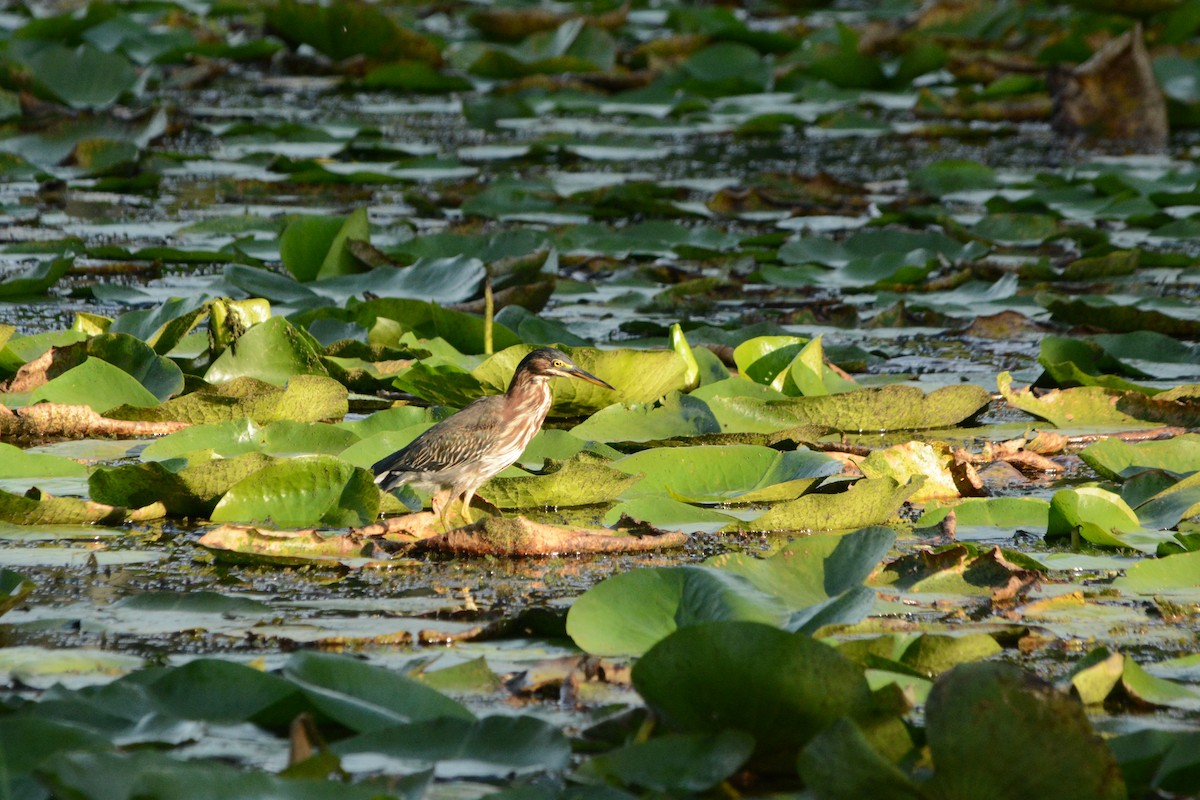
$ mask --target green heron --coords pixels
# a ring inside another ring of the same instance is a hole
[[[469,507],[476,490],[490,478],[516,462],[530,441],[541,427],[552,402],[549,380],[555,377],[573,377],[610,389],[611,385],[577,366],[565,353],[553,348],[538,348],[526,355],[518,365],[505,394],[479,398],[455,414],[430,428],[404,448],[374,464],[375,481],[384,492],[407,483],[434,492],[432,503],[435,514],[439,514],[444,528],[448,529],[448,511],[455,497],[462,496],[462,516],[467,523],[471,522]]]

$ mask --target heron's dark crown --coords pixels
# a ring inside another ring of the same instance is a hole
[[[527,354],[517,366],[514,375],[519,375],[524,372],[534,375],[556,376],[562,374],[561,365],[572,368],[576,366],[570,357],[556,348],[538,348]]]

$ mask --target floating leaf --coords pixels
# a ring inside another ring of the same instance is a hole
[[[436,65],[440,62],[440,49],[427,38],[398,24],[395,19],[374,6],[345,0],[338,0],[326,6],[316,6],[289,0],[281,0],[268,8],[266,17],[268,25],[286,40],[298,44],[303,43],[336,60],[343,60],[358,55],[384,61],[412,59]]]
[[[0,490],[0,520],[20,525],[86,524],[93,523],[118,524],[126,520],[126,510],[98,503],[71,498],[50,496],[32,488],[22,496]]]
[[[889,478],[861,480],[848,485],[845,491],[834,493],[811,493],[793,500],[778,504],[763,514],[747,522],[736,522],[725,529],[732,531],[746,530],[773,531],[795,530],[809,531],[855,529],[884,523],[895,515],[904,501],[920,487],[921,479],[916,478],[901,486]]]
[[[48,402],[70,405],[87,405],[98,413],[105,414],[117,408],[126,406],[147,407],[157,406],[160,401],[136,379],[123,370],[103,360],[89,356],[81,364],[66,371],[35,389],[29,396],[30,403]]]
[[[998,185],[996,174],[992,168],[978,162],[966,160],[943,160],[927,164],[915,170],[908,179],[915,189],[936,196],[957,192],[969,192],[983,191],[994,188]]]
[[[36,587],[33,581],[14,571],[0,568],[0,615],[20,604]]]
[[[1001,372],[997,379],[999,390],[1009,404],[1025,412],[1048,421],[1058,427],[1116,425],[1131,427],[1148,426],[1152,423],[1142,421],[1117,409],[1120,395],[1102,387],[1086,387],[1052,391],[1036,398],[1029,388],[1014,391],[1011,386],[1012,376],[1007,372]]]
[[[172,472],[156,461],[98,468],[87,481],[92,499],[113,505],[136,508],[160,502],[168,514],[205,518],[211,514],[217,504],[233,485],[257,473],[273,462],[260,453],[250,453],[231,459],[217,459],[191,465],[178,472]]]
[[[61,101],[75,109],[96,109],[111,106],[123,94],[133,88],[137,80],[137,73],[125,57],[116,53],[103,52],[89,44],[82,44],[74,48],[25,39],[14,42],[11,49],[13,55],[23,63],[35,77],[37,82]]]
[[[1122,540],[1120,535],[1141,530],[1141,526],[1136,514],[1118,495],[1096,487],[1085,487],[1078,489],[1063,489],[1056,492],[1051,500],[1046,536],[1051,539],[1072,536],[1076,533],[1088,541],[1098,545],[1114,547],[1128,547],[1133,546]]]
[[[192,426],[152,442],[141,451],[140,456],[143,460],[165,460],[204,450],[226,457],[252,452],[260,452],[275,456],[324,453],[337,454],[359,441],[359,436],[339,426],[322,423],[281,420],[261,425],[246,419]]]
[[[17,478],[45,478],[58,477],[85,478],[87,474],[87,467],[80,463],[67,458],[46,453],[35,453],[26,451],[6,443],[0,443],[0,478],[6,479]]]
[[[175,420],[192,423],[210,423],[245,418],[261,423],[283,420],[302,422],[341,419],[348,410],[346,387],[331,378],[314,375],[295,375],[283,389],[250,377],[236,378],[220,386],[194,391],[151,408],[142,409],[123,407],[112,410],[108,415],[120,419],[154,421]]]
[[[590,505],[611,501],[634,485],[640,478],[609,466],[604,459],[587,454],[574,457],[544,474],[515,477],[494,477],[481,487],[477,494],[499,508],[514,509],[570,507]]]
[[[280,255],[285,267],[299,281],[306,282],[364,271],[364,267],[352,256],[347,247],[349,240],[370,241],[366,208],[359,208],[345,218],[305,215],[294,218],[284,230],[280,238]]]
[[[724,445],[649,449],[624,458],[612,465],[627,474],[645,474],[642,479],[625,492],[626,499],[664,493],[684,502],[704,503],[733,502],[743,503],[775,501],[797,497],[822,478],[837,472],[841,464],[830,457],[804,449],[782,452],[756,445]]]
[[[782,603],[758,590],[742,577],[716,569],[696,566],[681,566],[664,568],[640,569],[616,575],[594,586],[577,599],[567,615],[567,632],[579,647],[596,655],[640,655],[674,631],[706,622],[722,620],[744,620],[782,625],[788,616]]]
[[[531,716],[493,715],[476,720],[454,717],[444,717],[370,731],[336,743],[332,749],[340,755],[375,754],[435,766],[435,774],[450,778],[501,778],[543,771],[560,771],[566,767],[571,754],[571,747],[565,735],[554,725]]]
[[[1139,561],[1126,569],[1125,574],[1114,581],[1113,586],[1123,591],[1141,595],[1152,596],[1182,592],[1191,595],[1200,594],[1200,551],[1179,553],[1162,558]]]
[[[1109,437],[1089,445],[1079,453],[1080,457],[1103,477],[1113,480],[1124,480],[1144,470],[1156,469],[1163,470],[1182,476],[1200,471],[1200,434],[1186,434],[1165,440],[1130,443],[1114,437]]]
[[[1043,796],[1095,800],[1126,797],[1125,784],[1112,753],[1093,730],[1078,702],[1013,665],[998,663],[961,664],[940,678],[931,692],[926,707],[926,734],[936,771],[929,787],[942,797],[975,797],[981,787],[989,787],[989,797],[1020,799]]]
[[[365,732],[382,730],[399,724],[443,718],[472,720],[475,716],[461,704],[411,678],[396,671],[373,665],[345,656],[301,651],[289,658],[284,669],[284,676],[299,686],[312,703],[325,715],[354,731]]]
[[[736,772],[754,752],[755,740],[748,734],[734,729],[708,734],[669,734],[634,743],[591,758],[574,773],[574,777],[599,782],[611,782],[665,793],[676,792],[692,793],[707,791]]]
[[[308,333],[294,327],[283,317],[274,317],[251,327],[216,359],[205,374],[205,380],[215,384],[224,383],[236,378],[251,377],[281,387],[296,375],[327,375],[327,370],[321,361],[321,347]]]
[[[869,478],[891,477],[899,483],[905,483],[913,476],[925,476],[920,489],[911,496],[910,500],[915,503],[956,498],[962,495],[979,494],[979,489],[971,484],[967,464],[957,460],[948,445],[913,441],[887,448],[875,450],[858,464],[864,475]]]
[[[915,386],[889,385],[881,388],[867,388],[835,395],[764,401],[747,398],[735,398],[724,404],[721,410],[710,403],[723,427],[732,415],[753,416],[760,420],[772,420],[776,431],[804,424],[819,425],[845,432],[916,430],[953,426],[976,414],[988,404],[990,397],[982,387],[971,385],[956,385],[939,388],[927,395]]]
[[[899,661],[925,675],[933,676],[941,674],[960,664],[989,658],[1000,653],[1003,649],[992,636],[982,633],[958,635],[948,635],[925,633],[916,639],[904,652]]]
[[[863,718],[871,708],[871,694],[861,668],[830,647],[802,634],[791,634],[758,622],[712,622],[680,629],[656,645],[635,663],[632,676],[636,690],[669,728],[686,733],[715,733],[729,729],[749,732],[756,741],[755,763],[768,769],[793,769],[799,748],[840,717]]]
[[[813,535],[795,539],[766,559],[740,554],[725,554],[708,559],[705,564],[743,576],[754,586],[769,595],[782,599],[792,611],[825,602],[832,597],[860,586],[876,567],[895,541],[895,533],[889,528],[871,527],[843,535]]]
[[[379,510],[379,493],[370,473],[331,456],[306,456],[277,462],[234,484],[222,498],[211,514],[213,522],[270,523],[283,527],[366,525],[374,520]]]
[[[664,398],[660,404],[614,404],[601,409],[572,429],[574,436],[605,442],[639,442],[658,441],[681,437],[720,433],[722,429],[706,403],[699,399],[673,391]]]
[[[676,351],[600,350],[588,348],[576,348],[566,351],[580,367],[614,386],[616,392],[581,381],[569,379],[554,381],[555,413],[566,416],[590,414],[618,400],[630,403],[647,403],[656,401],[673,390],[686,390],[687,363]],[[499,390],[505,389],[518,363],[532,348],[526,345],[501,350],[471,373],[484,384]]]
[[[0,286],[0,300],[10,301],[33,295],[45,294],[47,290],[70,271],[74,263],[74,258],[66,257],[41,262],[21,272],[6,275]]]

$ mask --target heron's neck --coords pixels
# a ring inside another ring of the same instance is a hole
[[[532,418],[536,418],[539,427],[550,407],[552,399],[549,383],[549,377],[522,373],[515,376],[509,386],[506,394],[510,403],[521,409],[521,413],[527,414]]]

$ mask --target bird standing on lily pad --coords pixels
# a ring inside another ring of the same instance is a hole
[[[577,378],[612,390],[611,385],[577,366],[565,353],[553,348],[538,348],[526,355],[518,365],[505,394],[478,398],[460,411],[430,428],[404,448],[374,464],[375,482],[385,491],[408,484],[433,492],[432,507],[448,530],[449,509],[455,498],[462,497],[462,518],[471,523],[469,507],[476,490],[489,479],[517,461],[529,442],[540,429],[551,406],[550,378],[559,377]]]

